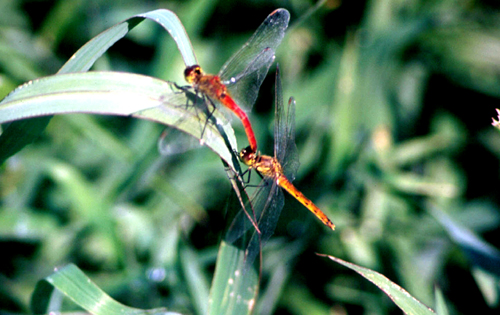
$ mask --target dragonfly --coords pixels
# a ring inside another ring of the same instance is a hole
[[[320,210],[316,205],[296,188],[292,183],[295,178],[299,165],[297,149],[295,143],[295,99],[290,98],[286,112],[283,103],[282,88],[279,67],[277,67],[276,75],[275,108],[274,151],[274,156],[263,155],[254,151],[249,147],[242,149],[239,153],[240,160],[249,167],[247,171],[255,170],[263,179],[264,183],[261,183],[261,187],[251,199],[251,204],[259,219],[257,223],[260,230],[259,237],[261,243],[258,248],[256,241],[250,243],[247,256],[250,261],[254,259],[259,249],[270,237],[274,231],[280,213],[284,205],[284,199],[282,189],[286,190],[309,210],[325,225],[334,231],[335,226],[325,213]]]
[[[205,74],[198,64],[186,67],[184,74],[186,81],[192,85],[197,92],[208,98],[210,104],[215,108],[214,101],[218,102],[234,113],[241,121],[248,139],[250,151],[257,152],[257,142],[249,118],[245,111],[251,109],[257,97],[259,89],[274,59],[274,53],[283,38],[288,25],[290,16],[288,11],[284,9],[277,9],[268,16],[251,37],[223,66],[217,75]]]

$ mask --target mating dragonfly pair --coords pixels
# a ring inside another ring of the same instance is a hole
[[[201,95],[207,105],[213,105],[218,102],[234,113],[242,122],[250,145],[239,152],[239,157],[242,162],[249,167],[248,172],[254,170],[262,177],[265,182],[263,186],[251,200],[252,207],[260,207],[257,212],[261,214],[260,218],[253,218],[259,221],[252,223],[261,235],[261,239],[266,239],[271,236],[283,205],[283,194],[280,187],[288,192],[308,209],[327,226],[333,230],[335,226],[327,216],[309,199],[302,194],[291,182],[295,177],[299,165],[297,151],[295,143],[295,102],[292,97],[288,103],[288,110],[284,109],[281,80],[278,66],[276,74],[274,149],[274,156],[262,155],[258,150],[256,138],[249,119],[244,109],[250,110],[257,97],[258,91],[271,65],[274,61],[274,53],[283,38],[289,19],[288,10],[279,9],[271,13],[242,48],[228,60],[217,76],[204,74],[199,64],[186,67],[185,74],[186,81],[190,83],[198,95]],[[260,220],[267,221],[267,231],[259,231]]]

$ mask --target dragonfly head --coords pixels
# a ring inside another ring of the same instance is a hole
[[[239,153],[239,157],[240,159],[245,165],[250,166],[254,165],[256,160],[257,156],[256,152],[252,150],[250,146],[248,146],[240,151]]]
[[[194,65],[186,68],[184,71],[185,80],[189,83],[193,83],[194,82],[200,77],[203,75],[203,72],[200,66],[198,65]]]

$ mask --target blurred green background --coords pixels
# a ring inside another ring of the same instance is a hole
[[[498,314],[500,223],[499,167],[500,134],[491,124],[500,94],[500,11],[496,1],[383,1],[325,1],[316,10],[314,1],[211,1],[1,0],[0,5],[0,96],[26,81],[55,73],[76,50],[104,29],[132,15],[164,7],[176,12],[186,28],[202,68],[214,74],[275,8],[284,7],[291,12],[290,28],[277,53],[287,98],[293,95],[297,99],[296,124],[301,166],[294,184],[328,214],[337,227],[335,233],[326,228],[294,199],[288,196],[274,237],[264,249],[263,279],[256,314],[398,314],[402,313],[385,294],[362,277],[314,253],[329,254],[382,273],[427,305],[434,308],[434,286],[441,287],[452,314]],[[210,287],[220,238],[225,225],[224,208],[232,191],[219,158],[205,147],[174,156],[160,156],[156,145],[163,126],[135,119],[74,114],[54,117],[41,137],[0,167],[0,297],[0,313],[28,314],[30,297],[37,281],[47,276],[56,267],[73,261],[106,292],[126,305],[142,308],[162,307],[188,314],[198,314],[197,298],[186,283],[192,275],[200,287]],[[153,22],[143,22],[96,63],[93,70],[113,70],[144,74],[184,84],[182,59],[169,35]],[[250,116],[262,152],[273,153],[274,71],[272,67]],[[248,143],[239,120],[232,118],[240,147]],[[470,247],[469,235],[479,236],[484,243]]]

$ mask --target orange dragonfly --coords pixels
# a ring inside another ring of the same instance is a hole
[[[288,25],[290,15],[286,9],[277,9],[268,16],[242,48],[231,57],[221,69],[218,75],[205,74],[199,65],[188,66],[184,72],[186,81],[194,87],[196,91],[205,94],[212,105],[214,100],[220,103],[229,109],[242,121],[249,143],[250,150],[257,151],[257,142],[250,122],[244,109],[250,110],[257,97],[259,89],[274,59],[274,53],[284,36],[285,31]]]
[[[257,223],[260,231],[260,242],[259,247],[265,243],[270,237],[274,231],[279,215],[284,204],[284,200],[282,189],[287,191],[315,215],[324,224],[333,230],[335,226],[327,216],[309,199],[305,196],[291,183],[295,177],[299,165],[297,149],[295,143],[295,100],[291,97],[288,105],[288,109],[286,113],[283,104],[281,80],[278,67],[276,74],[275,119],[274,142],[274,157],[269,156],[254,152],[248,147],[240,151],[239,156],[241,161],[249,167],[248,171],[254,170],[262,177],[264,182],[261,188],[252,199],[251,204],[257,215],[260,218]],[[247,257],[253,261],[258,250],[255,245],[253,250],[250,248]]]

